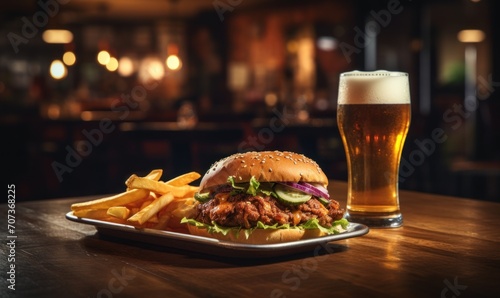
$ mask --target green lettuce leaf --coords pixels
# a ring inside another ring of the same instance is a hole
[[[227,180],[231,185],[233,189],[233,193],[244,193],[252,195],[256,195],[259,190],[260,182],[255,179],[253,175],[249,182],[241,183],[236,183],[235,181],[235,177],[233,176],[229,176]]]
[[[298,226],[290,226],[290,224],[278,225],[277,223],[273,225],[267,225],[259,221],[257,223],[256,228],[246,229],[231,227],[223,227],[213,222],[209,224],[202,223],[195,220],[184,217],[181,221],[181,223],[186,223],[201,228],[207,229],[209,233],[220,233],[226,235],[231,232],[232,232],[238,235],[241,230],[244,230],[245,235],[247,239],[255,229],[319,229],[323,232],[329,235],[342,233],[346,231],[349,224],[347,220],[343,218],[332,223],[332,227],[324,227],[320,225],[318,219],[314,218],[309,220],[305,223]]]
[[[241,184],[236,183],[234,180],[235,177],[233,176],[229,176],[227,180],[227,182],[229,182],[231,184],[232,188],[238,191],[242,191],[241,192],[245,191],[245,189],[244,185],[240,183]]]
[[[249,182],[243,183],[235,183],[235,176],[228,176],[227,182],[232,186],[233,190],[231,193],[233,195],[239,193],[244,193],[252,195],[257,195],[259,192],[267,196],[271,196],[278,197],[273,190],[274,183],[267,183],[269,182],[262,183],[257,180],[253,175]]]
[[[256,195],[260,185],[259,181],[258,181],[252,176],[249,182],[249,185],[246,192],[248,194],[256,196],[254,195]]]
[[[277,198],[277,196],[273,189],[274,183],[260,183],[260,185],[258,191],[258,192],[262,193],[267,196],[272,196],[276,198]]]
[[[329,235],[341,233],[346,231],[349,224],[349,222],[344,218],[341,219],[334,222],[333,222],[331,227],[325,227],[320,225],[318,220],[316,219],[311,219],[301,225],[305,229],[319,229],[323,232]]]

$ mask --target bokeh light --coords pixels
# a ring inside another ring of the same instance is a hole
[[[102,65],[107,65],[111,57],[108,51],[103,50],[98,53],[97,58],[98,62]]]
[[[59,60],[55,60],[51,63],[50,68],[50,75],[55,79],[61,79],[67,76],[67,70],[65,66],[62,61]]]
[[[45,30],[42,35],[42,39],[47,43],[54,44],[66,44],[72,42],[73,38],[73,35],[71,31],[67,30],[58,30],[52,29],[50,30]]]
[[[114,57],[110,57],[110,58],[107,64],[106,65],[106,69],[109,71],[116,71],[118,69],[119,65],[118,60]]]
[[[167,57],[166,62],[166,66],[171,70],[179,70],[182,66],[182,65],[181,61],[177,55],[171,55]]]
[[[76,60],[76,56],[73,52],[69,51],[68,51],[64,53],[62,58],[64,63],[69,66],[71,66],[75,64]]]
[[[138,76],[141,82],[148,82],[152,80],[155,81],[159,80],[163,78],[165,74],[165,70],[163,64],[159,58],[155,57],[146,57],[142,62],[140,67]]]
[[[131,75],[132,75],[135,70],[134,64],[131,58],[125,56],[119,59],[118,68],[118,73],[122,76],[127,77]]]

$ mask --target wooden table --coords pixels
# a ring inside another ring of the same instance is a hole
[[[401,229],[371,229],[367,235],[335,242],[328,246],[329,253],[316,254],[312,251],[293,255],[261,259],[225,258],[186,252],[122,240],[101,237],[93,227],[65,220],[65,215],[71,203],[91,199],[89,197],[18,203],[16,209],[15,263],[8,262],[6,253],[11,249],[2,244],[2,273],[0,297],[13,296],[5,277],[9,264],[15,264],[15,294],[19,297],[160,297],[279,297],[500,297],[500,204],[405,191],[401,191],[401,203],[405,222]],[[341,181],[330,185],[333,196],[345,206],[346,184]],[[7,205],[3,204],[0,208],[1,215],[7,215]],[[4,236],[4,244],[9,242],[8,236]]]

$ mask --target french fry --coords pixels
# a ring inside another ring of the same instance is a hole
[[[146,200],[140,205],[139,210],[143,209],[155,201],[153,200]]]
[[[147,220],[147,223],[152,223],[157,224],[159,220],[158,221],[158,217],[155,213],[152,217]]]
[[[78,217],[90,218],[95,219],[99,219],[106,218],[107,216],[107,210],[105,209],[81,209],[79,210],[73,211],[73,214]]]
[[[184,194],[180,196],[177,198],[188,197],[193,197],[194,199],[194,195],[199,191],[199,187],[195,186],[193,186],[187,185],[183,192],[180,191],[179,193],[183,193]]]
[[[163,171],[160,169],[155,169],[145,176],[140,177],[135,174],[131,175],[126,181],[127,191],[112,196],[86,202],[71,204],[74,216],[132,225],[136,227],[162,229],[177,229],[181,230],[185,227],[179,222],[181,218],[193,212],[197,203],[193,196],[199,189],[199,187],[188,185],[202,176],[196,172],[189,172],[174,178],[166,182],[160,181]]]
[[[168,212],[164,212],[164,213],[158,216],[158,223],[153,227],[156,229],[165,229],[171,217],[171,216]]]
[[[188,184],[200,178],[201,176],[199,173],[195,172],[190,172],[176,177],[166,182],[165,183],[165,184],[175,186],[183,186]]]
[[[154,169],[156,170],[153,170],[148,174],[144,177],[155,181],[159,181],[163,173],[163,170],[159,169]]]
[[[153,170],[143,178],[150,179],[150,180],[159,181],[160,177],[161,178],[163,172],[164,171],[160,169],[156,169],[154,170]],[[133,178],[138,177],[136,174],[132,174],[125,182],[126,185],[128,185],[128,181],[131,179],[135,179]],[[127,191],[131,190],[131,188],[129,187],[127,187]]]
[[[107,209],[107,215],[108,215],[121,219],[126,219],[129,217],[130,211],[127,207],[121,206],[115,206]]]
[[[183,197],[192,193],[194,194],[200,187],[190,186],[191,185],[176,186],[170,185],[163,182],[156,181],[142,177],[137,176],[133,177],[131,176],[127,181],[128,188],[135,189],[144,189],[163,195],[168,193],[172,193],[176,197]]]
[[[149,195],[148,195],[143,198],[133,202],[127,204],[121,205],[130,209],[131,210],[134,208],[141,208],[145,201],[152,201],[156,199],[156,194],[149,192]]]
[[[117,223],[123,224],[127,224],[126,220],[114,217],[107,214],[107,210],[105,209],[83,209],[81,210],[73,211],[73,214],[78,217],[98,220]]]
[[[144,198],[149,195],[149,191],[145,189],[132,189],[132,190],[121,193],[113,196],[85,202],[72,204],[70,208],[74,211],[85,209],[107,209],[114,206],[122,206]],[[151,182],[152,180],[147,179]]]
[[[172,209],[169,208],[169,213],[174,216],[180,218],[191,215],[194,211],[195,207],[197,201],[192,197],[187,197],[189,198],[183,198],[175,201],[175,205],[171,203],[167,208],[171,206],[172,205]]]
[[[148,221],[151,217],[157,214],[160,210],[173,201],[175,197],[172,193],[168,193],[163,195],[153,202],[133,215],[133,216],[128,219],[128,222],[131,222],[133,224],[137,224],[141,225]]]

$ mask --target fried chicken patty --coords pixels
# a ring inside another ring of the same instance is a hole
[[[261,193],[257,195],[251,195],[242,193],[233,195],[229,192],[218,192],[216,193],[211,193],[212,199],[197,206],[197,211],[196,220],[207,224],[214,222],[219,225],[229,227],[238,227],[251,228],[256,226],[258,221],[268,225],[281,224],[289,224],[292,226],[296,226],[306,222],[311,219],[317,218],[321,226],[330,227],[332,222],[343,218],[344,210],[340,209],[338,201],[330,200],[329,204],[325,206],[314,197],[302,204],[296,205],[285,205],[272,196],[266,196]]]

